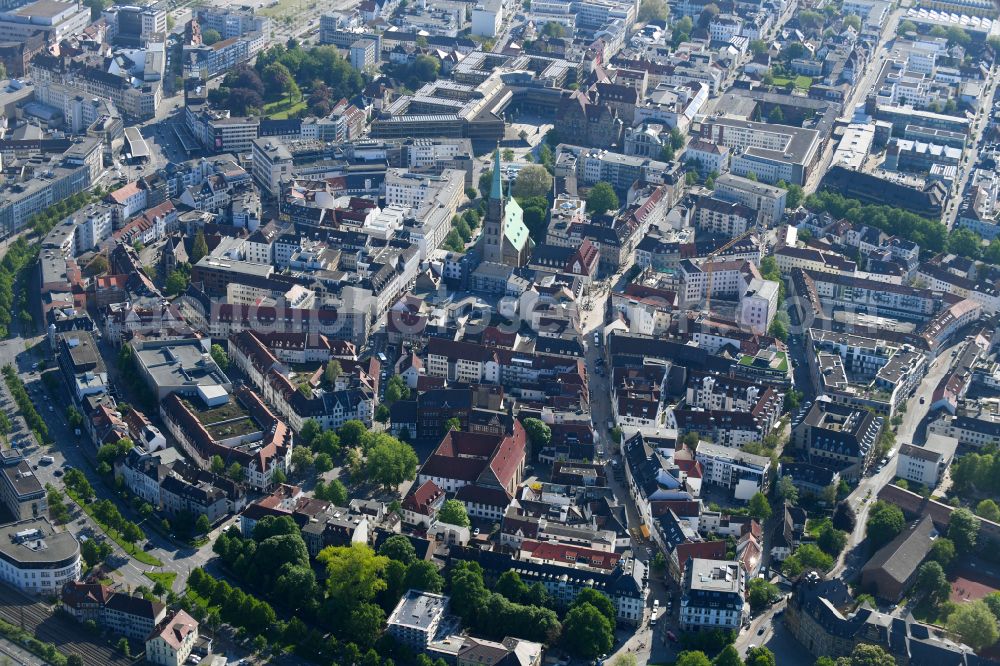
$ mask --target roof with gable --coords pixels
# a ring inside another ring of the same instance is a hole
[[[179,610],[167,619],[153,631],[148,640],[159,638],[168,644],[175,651],[181,648],[188,636],[192,633],[197,634],[198,622],[183,610]]]

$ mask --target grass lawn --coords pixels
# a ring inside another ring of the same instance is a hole
[[[139,562],[152,566],[163,567],[163,562],[142,550],[141,547],[127,543],[118,532],[109,526],[104,524],[94,516],[91,504],[86,503],[72,490],[68,486],[65,489],[66,494],[84,510],[102,529],[107,535],[119,545],[122,549]]]
[[[268,117],[272,119],[286,119],[298,112],[305,109],[307,105],[306,101],[304,97],[290,104],[286,98],[278,101],[265,104],[263,112]]]
[[[144,575],[155,583],[160,583],[166,590],[170,591],[177,576],[177,572],[144,572]]]
[[[775,86],[784,87],[793,82],[796,88],[804,90],[809,90],[813,82],[812,76],[799,75],[793,79],[785,77],[774,77],[773,80]]]
[[[821,519],[807,519],[806,528],[805,527],[806,533],[816,540],[819,536],[821,531],[827,525],[832,523],[829,517],[825,517]]]

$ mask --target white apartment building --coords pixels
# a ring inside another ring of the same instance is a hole
[[[680,628],[685,631],[714,630],[718,629],[739,631],[749,610],[744,582],[745,577],[741,564],[736,561],[715,560],[691,558],[685,568],[682,598],[680,605]]]
[[[784,212],[787,193],[784,189],[758,182],[734,174],[722,174],[715,181],[716,188],[713,196],[724,200],[740,202],[756,210],[760,215],[760,224],[767,226],[772,226],[780,221]]]
[[[954,457],[955,451],[958,445],[958,439],[941,435],[930,434],[924,447],[908,444],[901,444],[896,460],[896,476],[912,483],[918,483],[929,489],[936,488],[942,476]]]
[[[283,143],[273,138],[259,138],[253,140],[252,145],[253,163],[252,172],[254,179],[263,191],[273,197],[280,195],[282,181],[291,178],[293,163],[293,159],[291,153]]]
[[[740,325],[748,328],[758,335],[766,334],[777,312],[779,292],[780,288],[778,282],[756,278],[753,278],[747,288],[741,293],[737,313],[737,321]]]
[[[403,596],[387,620],[387,633],[402,644],[417,652],[423,652],[433,640],[443,619],[447,614],[450,598],[447,596],[410,589]]]
[[[756,492],[766,492],[768,487],[768,474],[771,462],[768,457],[746,453],[738,449],[703,441],[697,446],[696,459],[704,469],[703,482],[733,490],[736,500],[748,501]]]
[[[83,251],[95,249],[101,243],[110,237],[113,230],[113,208],[104,204],[96,203],[88,206],[73,217],[73,221],[76,226],[76,247],[78,251]]]

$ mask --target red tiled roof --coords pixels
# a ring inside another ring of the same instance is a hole
[[[676,556],[680,569],[683,570],[688,560],[693,558],[706,559],[725,559],[726,551],[726,541],[711,541],[709,542],[688,542],[677,545],[676,550]]]
[[[408,494],[402,503],[404,508],[425,515],[429,515],[429,508],[444,492],[432,481],[426,481],[417,488]]]
[[[620,554],[601,551],[557,543],[524,540],[521,545],[521,549],[530,553],[532,559],[561,563],[582,564],[595,568],[613,570],[621,558]]]

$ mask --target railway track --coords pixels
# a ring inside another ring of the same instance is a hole
[[[38,639],[55,645],[58,650],[66,654],[78,654],[86,664],[96,666],[127,666],[133,663],[108,646],[90,641],[92,636],[84,627],[71,619],[49,611],[48,607],[5,585],[0,585],[0,618],[16,626],[23,626],[25,630],[34,633]]]

